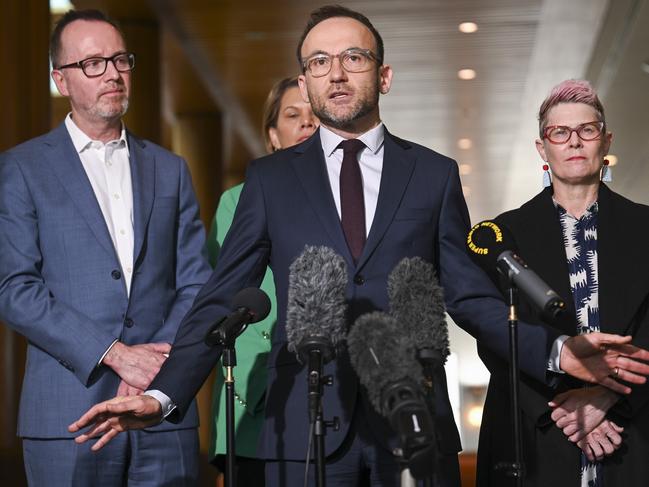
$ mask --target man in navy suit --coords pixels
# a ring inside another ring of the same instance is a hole
[[[507,358],[507,310],[499,294],[482,271],[472,263],[464,248],[469,221],[455,162],[428,149],[391,135],[380,121],[378,98],[389,91],[393,70],[383,62],[382,38],[365,16],[344,7],[324,7],[314,12],[297,48],[303,74],[299,77],[300,89],[321,121],[321,128],[305,143],[252,162],[230,232],[225,240],[216,269],[183,321],[170,355],[147,393],[137,398],[119,398],[97,405],[71,426],[71,432],[94,423],[93,427],[77,439],[81,443],[103,433],[93,448],[99,449],[123,430],[153,424],[165,417],[170,421],[178,421],[219,356],[201,340],[217,317],[227,314],[232,297],[239,289],[260,283],[267,263],[272,267],[277,290],[278,317],[269,360],[266,419],[258,451],[266,462],[266,479],[269,486],[301,486],[308,438],[306,368],[287,350],[286,317],[289,266],[307,245],[323,245],[333,249],[346,260],[349,279],[347,290],[349,324],[366,311],[388,309],[386,278],[401,258],[419,256],[434,264],[444,289],[448,312],[457,322],[500,356]],[[334,377],[334,385],[324,392],[323,409],[327,419],[337,415],[341,422],[339,431],[326,431],[327,485],[356,487],[366,469],[374,486],[399,486],[399,467],[391,451],[398,443],[388,424],[373,411],[349,363],[349,357],[343,351],[324,371]],[[627,338],[599,335],[565,342],[560,354],[560,366],[564,371],[623,388],[609,377],[614,353]],[[461,445],[448,400],[444,370],[439,370],[435,379],[437,444],[436,486],[460,486],[457,454]],[[521,365],[524,373],[544,382],[548,379],[548,359],[559,332],[521,323]],[[349,138],[361,140],[354,150],[361,187],[350,196],[343,152]],[[360,207],[361,218],[350,227],[345,223],[350,198],[362,195],[352,212]],[[647,374],[648,366],[627,359],[624,368]],[[649,359],[649,352],[629,349],[637,357]],[[604,352],[598,345],[610,342],[612,346]]]
[[[99,456],[75,444],[66,426],[94,403],[117,395],[132,396],[145,391],[165,360],[181,320],[210,273],[203,251],[204,234],[189,174],[183,160],[165,150],[128,132],[121,121],[128,105],[134,59],[116,26],[98,11],[73,11],[63,16],[53,32],[51,47],[52,76],[61,94],[69,98],[71,111],[59,128],[0,154],[0,319],[28,339],[27,363],[20,405],[18,434],[22,437],[27,478],[30,485],[47,486],[195,485],[198,469],[197,412],[194,404],[189,405],[184,420],[177,424],[167,423],[144,431],[130,432]]]

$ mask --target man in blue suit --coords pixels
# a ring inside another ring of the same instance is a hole
[[[134,56],[126,50],[122,35],[111,21],[97,11],[79,11],[66,13],[53,31],[51,47],[52,76],[61,94],[69,98],[71,110],[64,123],[46,135],[33,139],[0,155],[0,319],[29,340],[27,362],[19,412],[18,433],[23,439],[25,467],[30,486],[107,485],[195,485],[198,463],[197,412],[194,404],[189,405],[184,420],[130,433],[100,456],[75,444],[66,426],[94,403],[117,395],[132,396],[145,391],[165,360],[180,322],[210,273],[203,251],[204,231],[185,161],[148,141],[138,139],[124,128],[121,118],[128,106]]]
[[[315,10],[299,43],[298,56],[304,73],[299,77],[300,89],[321,121],[321,128],[305,143],[252,162],[232,225],[224,242],[217,267],[182,324],[169,357],[145,394],[136,398],[119,398],[97,405],[71,426],[71,432],[94,423],[78,442],[103,434],[93,447],[98,450],[122,431],[156,423],[164,417],[177,422],[218,358],[201,340],[217,317],[228,313],[232,296],[243,287],[260,284],[267,263],[272,267],[277,290],[278,316],[268,367],[266,419],[258,451],[266,461],[266,486],[301,486],[308,438],[306,370],[287,349],[286,318],[289,266],[308,244],[329,246],[346,259],[349,278],[347,290],[349,324],[366,311],[388,309],[387,276],[402,258],[418,256],[434,264],[445,291],[447,310],[456,321],[502,358],[507,358],[507,309],[484,273],[472,263],[464,248],[469,222],[455,161],[389,133],[380,120],[378,98],[389,91],[393,70],[383,62],[382,38],[365,16],[339,6]],[[399,468],[392,451],[398,444],[388,424],[373,411],[349,363],[349,357],[343,351],[325,370],[336,382],[324,392],[323,409],[327,418],[339,417],[340,430],[326,432],[327,486],[357,487],[365,469],[373,486],[399,486]],[[648,374],[648,366],[627,359],[611,367],[614,356],[628,338],[600,335],[567,340],[560,352],[560,369],[620,388],[625,388],[608,377],[615,366]],[[435,378],[435,410],[438,446],[435,486],[460,486],[457,453],[461,446],[447,396],[445,372],[439,369]],[[522,371],[543,382],[548,378],[548,359],[559,333],[550,329],[520,323]],[[630,348],[626,352],[647,360],[649,353]],[[611,347],[603,351],[598,345],[611,342]]]

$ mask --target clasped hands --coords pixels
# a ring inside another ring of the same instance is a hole
[[[103,365],[110,367],[121,379],[116,396],[133,396],[141,394],[147,388],[159,371],[170,351],[171,345],[167,343],[148,343],[133,345],[126,345],[120,342],[115,342],[103,359]]]
[[[606,417],[608,410],[620,399],[617,394],[602,386],[596,386],[569,390],[558,395],[548,404],[553,409],[551,417],[557,427],[561,429],[568,440],[575,443],[586,455],[590,461],[601,460],[606,456],[613,454],[621,445],[623,428]]]
[[[557,427],[561,429],[569,441],[575,442],[582,450],[590,461],[600,460],[606,456],[610,455],[621,446],[623,428],[606,418],[607,411],[619,400],[618,394],[630,394],[631,388],[619,380],[632,384],[644,384],[649,373],[649,365],[643,362],[649,360],[649,352],[630,344],[631,338],[597,332],[569,338],[564,344],[561,352],[560,366],[563,371],[581,380],[598,386],[570,390],[556,396],[548,405],[554,409],[551,416]]]

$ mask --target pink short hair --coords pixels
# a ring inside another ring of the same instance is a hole
[[[555,106],[561,103],[583,103],[594,108],[596,112],[598,121],[604,122],[603,131],[606,131],[605,115],[603,106],[596,92],[590,83],[585,80],[570,79],[563,81],[552,88],[549,94],[541,105],[538,116],[540,137],[543,138],[543,133],[547,124],[547,117],[550,110]]]

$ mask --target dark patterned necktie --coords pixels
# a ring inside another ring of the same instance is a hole
[[[358,160],[358,154],[365,146],[363,142],[357,139],[350,139],[341,142],[339,146],[343,149],[343,158],[340,175],[340,192],[342,225],[347,244],[356,263],[361,254],[366,240],[365,213],[362,177]]]

